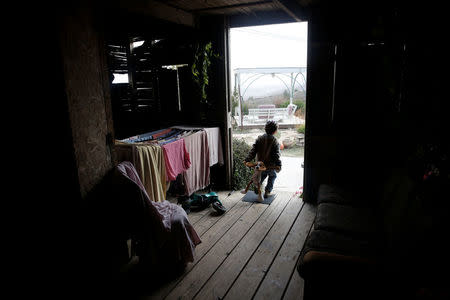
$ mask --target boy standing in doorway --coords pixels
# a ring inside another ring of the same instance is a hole
[[[278,142],[274,135],[278,129],[278,124],[274,121],[270,120],[265,123],[265,134],[261,135],[257,138],[244,162],[248,167],[248,163],[253,160],[256,155],[257,161],[261,161],[266,165],[267,170],[262,172],[261,177],[261,184],[268,176],[268,181],[265,189],[264,198],[271,196],[271,191],[272,191],[274,182],[277,176],[276,173],[280,172],[281,168],[280,151],[280,147]],[[258,191],[254,191],[258,194]]]

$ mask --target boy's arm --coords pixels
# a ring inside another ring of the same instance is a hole
[[[272,161],[273,161],[276,168],[276,170],[278,173],[281,169],[282,164],[281,162],[281,158],[280,147],[278,142],[274,142],[276,143],[273,143],[271,151],[272,157]]]
[[[245,159],[245,162],[249,162],[253,160],[256,156],[257,152],[257,148],[258,138],[253,145],[249,153]]]

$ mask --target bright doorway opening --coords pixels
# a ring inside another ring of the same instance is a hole
[[[232,127],[234,164],[242,164],[242,156],[237,159],[237,155],[243,155],[242,148],[243,143],[251,147],[258,136],[264,134],[264,125],[269,119],[278,122],[278,132],[275,136],[280,144],[282,169],[277,175],[274,186],[274,191],[300,192],[303,187],[303,170],[305,139],[306,107],[306,96],[307,28],[307,22],[296,22],[283,24],[230,28],[230,56],[232,117],[231,121]]]

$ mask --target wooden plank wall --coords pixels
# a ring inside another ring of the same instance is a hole
[[[110,105],[106,105],[109,101],[109,90],[105,88],[105,81],[109,77],[105,72],[105,57],[101,51],[104,51],[101,37],[94,26],[94,16],[93,9],[87,4],[82,4],[72,8],[71,12],[65,16],[60,36],[66,92],[73,139],[73,143],[80,187],[81,195],[85,196],[113,166],[113,158],[110,145],[114,130],[108,125],[112,124],[111,119]]]

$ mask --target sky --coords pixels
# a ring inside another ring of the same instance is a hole
[[[230,29],[230,60],[232,75],[232,87],[234,87],[234,69],[239,68],[274,67],[306,67],[307,51],[307,22],[298,22],[292,23],[234,28]],[[279,79],[266,75],[260,79],[256,80],[247,90],[244,96],[244,100],[251,96],[258,97],[269,95],[280,92],[283,92],[286,88]]]

